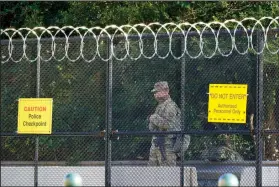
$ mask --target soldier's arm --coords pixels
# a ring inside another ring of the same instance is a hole
[[[166,107],[162,116],[160,116],[157,114],[155,114],[151,115],[150,120],[151,124],[152,123],[159,128],[163,130],[168,130],[170,128],[170,124],[173,119],[175,118],[177,111],[176,112],[176,107],[174,105],[170,105]]]
[[[156,130],[156,126],[154,126],[154,123],[153,125],[150,121],[149,124],[149,126],[148,127],[150,131],[155,131]]]

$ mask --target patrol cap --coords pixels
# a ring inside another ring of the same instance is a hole
[[[154,89],[151,90],[151,92],[167,91],[169,90],[169,87],[167,82],[165,81],[161,81],[156,83],[155,82]]]

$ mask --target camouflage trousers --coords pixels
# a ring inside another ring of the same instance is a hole
[[[150,166],[176,166],[176,161],[177,157],[175,153],[170,149],[165,149],[165,159],[163,156],[161,152],[159,147],[156,147],[153,143],[150,149],[149,159],[148,164]]]

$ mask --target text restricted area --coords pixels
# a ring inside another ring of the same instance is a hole
[[[209,87],[209,91],[208,96],[209,94],[208,111],[208,122],[231,123],[246,123],[246,119],[247,97],[247,85],[245,84],[210,84]]]
[[[21,98],[19,99],[18,110],[18,133],[29,134],[51,134],[52,128],[52,107],[53,99],[51,98]]]

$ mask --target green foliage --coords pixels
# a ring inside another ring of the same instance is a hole
[[[68,9],[68,2],[57,2],[53,1],[47,2],[42,2],[16,1],[14,2],[10,1],[5,2],[1,2],[1,13],[0,11],[1,19],[1,28],[13,27],[16,28],[24,27],[28,27],[32,28],[33,27],[44,26],[55,25],[61,16],[59,12]]]
[[[22,1],[18,2],[1,2],[1,6],[2,28],[11,27],[17,28],[22,27],[48,26],[52,25],[61,26],[67,25],[78,26],[85,26],[89,27],[96,26],[104,26],[112,24],[118,25],[142,23],[159,22],[163,23],[170,22],[188,22],[192,23],[200,21],[206,22],[215,21],[224,21],[228,19],[235,19],[240,20],[246,17],[251,17],[260,18],[264,16],[268,16],[275,17],[279,15],[279,2],[274,1],[268,2],[252,2],[244,1],[232,2],[222,1],[212,2],[200,1],[178,2],[136,2],[132,1],[110,2],[103,1],[85,2],[74,1],[64,2],[33,2]]]
[[[112,24],[118,25],[125,24],[130,24],[137,23],[141,22],[146,23],[158,21],[168,21],[168,16],[166,12],[166,3],[146,2],[92,2],[83,3],[79,2],[70,2],[70,8],[66,11],[60,12],[63,16],[59,23],[64,24],[66,23],[70,25],[77,26],[83,25],[88,27],[93,26],[104,26]],[[84,14],[80,14],[81,11]]]

